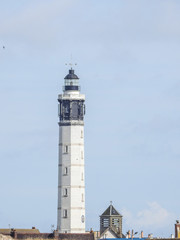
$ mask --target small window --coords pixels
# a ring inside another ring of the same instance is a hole
[[[82,214],[81,219],[82,223],[86,222],[85,221],[85,216],[83,215]]]
[[[102,219],[101,220],[101,226],[103,226],[105,228],[109,227],[109,218],[104,218]]]
[[[82,194],[82,198],[81,201],[84,202],[84,194]]]
[[[67,154],[69,150],[68,145],[65,145],[64,149],[64,153],[66,153]]]
[[[64,209],[63,212],[63,218],[67,218],[67,209]]]
[[[85,180],[84,179],[84,174],[82,172],[81,177],[81,181]]]
[[[119,219],[117,218],[113,218],[112,221],[112,225],[116,225],[114,226],[119,227]]]
[[[83,151],[81,151],[81,159],[83,159]]]
[[[68,190],[69,189],[65,188],[63,190],[63,196],[66,197],[68,196]]]
[[[58,115],[59,117],[61,113],[60,104],[58,104]]]
[[[83,138],[83,130],[81,130],[81,138]]]
[[[66,166],[64,169],[64,175],[68,175],[68,168]]]

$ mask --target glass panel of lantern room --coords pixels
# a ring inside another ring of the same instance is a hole
[[[79,84],[79,83],[78,79],[66,79],[65,82],[65,86],[78,86]]]

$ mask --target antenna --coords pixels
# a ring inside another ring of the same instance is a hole
[[[51,224],[51,232],[55,231],[54,230],[54,224]]]
[[[71,70],[72,68],[72,66],[76,66],[77,64],[78,63],[73,63],[72,59],[72,55],[71,53],[70,62],[71,63],[65,63],[65,65],[67,65],[71,66]]]

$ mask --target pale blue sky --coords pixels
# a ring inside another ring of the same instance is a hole
[[[69,69],[64,64],[70,61],[70,55],[73,54],[73,61],[78,63],[74,71],[80,78],[82,93],[86,93],[85,143],[86,177],[86,215],[87,229],[99,230],[99,215],[107,208],[111,199],[116,209],[123,214],[123,233],[132,228],[136,231],[144,230],[146,235],[153,232],[155,236],[164,236],[169,237],[174,231],[174,224],[176,219],[180,218],[179,192],[180,147],[180,67],[180,2],[176,0],[112,0],[91,1],[75,0],[35,0],[27,1],[2,0],[0,4],[0,107],[1,111],[0,138],[0,158],[1,162],[0,187],[0,227],[8,227],[27,228],[35,226],[43,232],[49,232],[51,224],[56,224],[57,208],[58,123],[57,112],[57,95],[62,91],[63,79]]]

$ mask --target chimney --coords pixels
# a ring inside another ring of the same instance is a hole
[[[37,229],[34,227],[32,227],[32,229]]]
[[[54,238],[56,238],[57,239],[59,235],[58,232],[58,230],[54,230],[53,233]]]
[[[11,229],[11,237],[14,237],[12,238],[17,239],[17,233],[15,229]]]
[[[151,233],[152,234],[148,234],[148,239],[153,239],[153,234]]]
[[[180,225],[179,220],[176,220],[175,229],[175,238],[180,238]]]
[[[128,230],[128,238],[131,238],[130,230]]]
[[[141,238],[143,238],[143,231],[141,231]]]

